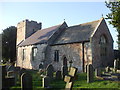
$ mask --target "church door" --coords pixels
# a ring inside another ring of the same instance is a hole
[[[63,66],[67,66],[67,59],[65,55],[63,58]]]

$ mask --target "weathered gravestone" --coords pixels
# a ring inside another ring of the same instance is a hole
[[[101,76],[102,75],[101,68],[97,68],[96,70],[95,68],[95,76]]]
[[[8,71],[7,73],[7,77],[15,77],[15,72],[13,71]]]
[[[21,88],[22,90],[26,90],[29,89],[27,90],[32,90],[32,76],[31,75],[27,73],[23,73],[21,76]]]
[[[108,66],[105,68],[106,72],[110,72],[110,67]]]
[[[71,66],[70,71],[67,76],[66,74],[64,80],[66,82],[73,82],[75,80],[77,71],[77,68],[73,67],[72,68]]]
[[[9,84],[10,83],[12,84],[7,86],[12,86],[16,85],[17,79],[17,73],[16,75],[15,71],[8,71],[7,73],[7,77],[6,78],[8,82],[9,80]]]
[[[74,79],[70,76],[66,75],[64,79],[65,82],[72,82],[73,80],[71,79]]]
[[[114,66],[115,72],[119,67],[119,60],[114,60]]]
[[[62,66],[62,77],[64,80],[65,75],[68,75],[68,67],[66,66]]]
[[[73,77],[75,76],[77,72],[77,68],[73,67],[71,67],[70,70],[69,75]]]
[[[60,80],[62,78],[61,71],[56,71],[55,76],[56,80]]]
[[[94,70],[92,65],[90,63],[87,67],[87,83],[93,82],[94,78]]]
[[[50,77],[46,76],[45,75],[42,79],[42,84],[43,88],[49,88],[50,86],[49,85],[50,81]]]
[[[76,77],[77,69],[78,68],[72,67],[71,67],[68,75],[65,75],[64,81],[67,82],[65,88],[65,89],[70,90],[72,90],[73,84]]]
[[[67,82],[65,88],[65,90],[72,90],[73,84],[73,82]]]
[[[49,76],[51,80],[53,77],[53,75],[54,69],[52,65],[52,64],[48,65],[47,68],[46,72],[47,76]]]
[[[43,64],[40,64],[39,67],[39,69],[43,69]]]
[[[7,72],[10,71],[15,71],[15,67],[13,65],[9,65],[7,68]]]

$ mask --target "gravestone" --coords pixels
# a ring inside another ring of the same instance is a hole
[[[95,68],[95,76],[101,76],[102,72],[101,73],[101,68],[97,68],[96,70]]]
[[[44,76],[42,79],[42,84],[43,88],[49,88],[50,86],[49,87],[50,79],[48,76]]]
[[[110,72],[110,67],[108,66],[105,68],[106,72]]]
[[[10,86],[16,85],[17,79],[17,73],[16,75],[15,71],[8,71],[7,74],[6,80],[7,78],[11,84]],[[9,85],[8,84],[8,86],[9,86]]]
[[[77,68],[73,67],[72,68],[71,66],[70,71],[67,76],[66,74],[64,80],[66,82],[73,82],[75,80],[77,71]]]
[[[73,81],[71,76],[66,75],[64,79],[65,82],[72,82]]]
[[[65,88],[65,90],[72,90],[73,84],[73,82],[67,82]]]
[[[87,67],[87,83],[93,82],[94,76],[94,70],[92,65],[90,63]]]
[[[28,90],[26,89],[32,90],[32,76],[31,75],[27,73],[23,73],[21,76],[21,86],[22,90]]]
[[[73,67],[71,67],[70,70],[69,75],[73,77],[75,76],[77,72],[77,68]]]
[[[46,72],[47,76],[49,76],[51,80],[53,78],[53,74],[54,70],[53,66],[51,64],[47,66],[47,68]]]
[[[22,68],[21,70],[20,68],[19,76],[21,77],[22,74],[26,72],[26,69]]]
[[[39,69],[43,69],[43,64],[40,64],[39,67]]]
[[[119,60],[114,60],[114,66],[115,72],[119,67]]]
[[[15,72],[13,71],[8,71],[7,73],[7,77],[15,77]]]
[[[66,66],[62,66],[62,77],[64,80],[65,75],[68,75],[68,67]]]
[[[7,68],[7,72],[10,71],[15,71],[15,67],[13,65],[9,65]]]
[[[56,80],[60,80],[62,78],[61,71],[56,71],[55,76]]]

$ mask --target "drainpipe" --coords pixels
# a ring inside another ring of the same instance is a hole
[[[83,63],[82,64],[83,72],[85,71],[84,68],[85,70],[84,65],[85,64],[84,61],[85,63],[84,56],[84,42],[82,42],[82,57]]]

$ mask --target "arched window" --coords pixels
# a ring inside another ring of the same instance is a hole
[[[100,38],[100,55],[102,56],[106,56],[107,54],[107,40],[105,36],[103,34]]]

